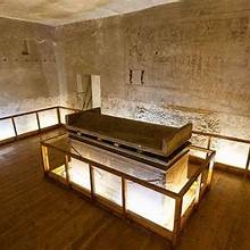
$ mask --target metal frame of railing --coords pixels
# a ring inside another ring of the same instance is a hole
[[[56,107],[51,107],[32,111],[26,112],[21,113],[9,116],[2,117],[0,118],[0,122],[9,120],[11,122],[13,131],[13,136],[0,141],[0,144],[2,144],[18,140],[36,134],[52,129],[58,127],[62,125],[61,109],[62,109],[75,112],[77,112],[81,110],[70,108],[68,108],[60,106],[54,106]],[[35,117],[37,125],[37,129],[35,130],[30,131],[26,133],[18,133],[17,127],[17,123],[16,118],[21,117],[29,116],[30,115],[35,115]],[[40,114],[43,112],[47,111],[51,111],[52,110],[56,110],[57,114],[57,123],[51,126],[43,128],[41,126],[41,121]]]
[[[249,173],[250,167],[250,140],[242,139],[239,138],[222,135],[197,131],[192,131],[193,135],[195,135],[207,137],[207,149],[211,149],[212,141],[214,139],[221,140],[225,140],[230,142],[234,142],[243,143],[247,145],[248,145],[248,154],[247,152],[245,167],[242,169],[238,168],[237,166],[225,164],[215,161],[215,167],[226,170],[226,171],[231,172],[238,174],[242,174],[246,177],[250,172]]]
[[[12,125],[13,132],[14,136],[5,139],[0,141],[0,145],[17,140],[36,134],[58,127],[64,124],[62,121],[62,110],[70,111],[74,113],[78,112],[82,110],[60,106],[51,107],[27,112],[26,112],[0,118],[0,122],[4,120],[9,120]],[[211,148],[211,143],[213,139],[230,141],[235,143],[236,142],[247,144],[249,147],[248,154],[246,157],[245,169],[241,169],[236,166],[220,163],[215,160],[215,167],[231,172],[238,174],[243,174],[246,178],[246,176],[250,175],[250,140],[242,139],[223,135],[208,133],[197,131],[192,131],[193,135],[203,136],[207,138],[207,147],[205,148],[215,150]],[[17,130],[17,125],[16,118],[24,116],[30,115],[35,114],[37,125],[37,129],[23,134],[19,134]],[[40,113],[46,111],[51,110],[57,110],[57,117],[58,122],[52,126],[44,128],[41,128]]]
[[[223,135],[208,133],[197,131],[193,131],[193,135],[203,136],[207,138],[207,142],[206,149],[203,149],[199,147],[194,148],[201,150],[207,150],[207,157],[206,163],[215,161],[215,167],[231,172],[238,174],[243,174],[245,177],[250,175],[250,140],[242,139]],[[64,124],[63,122],[62,111],[65,110],[74,113],[81,111],[82,110],[60,106],[53,107],[31,111],[9,116],[4,117],[0,118],[0,122],[5,120],[9,120],[12,125],[13,132],[14,136],[0,141],[0,144],[11,142],[17,140],[55,128],[59,127]],[[208,152],[212,152],[212,142],[214,139],[219,140],[224,140],[235,143],[235,142],[247,144],[249,148],[246,157],[245,169],[240,169],[235,166],[230,166],[222,163],[216,162],[215,156]],[[37,124],[37,130],[22,134],[19,134],[17,130],[17,120],[16,118],[24,116],[30,115],[34,113]],[[40,113],[48,110],[56,110],[57,114],[57,123],[51,126],[44,128],[41,127],[40,117]],[[176,198],[176,211],[175,232],[179,232],[182,228],[188,215],[186,215],[180,220],[181,209],[182,199],[178,196]],[[191,187],[193,179],[199,179],[199,173],[197,173],[185,186],[178,195],[182,195]],[[160,193],[163,192],[166,196],[171,194],[160,189],[156,188]],[[126,180],[124,176],[122,179],[123,190],[125,188]],[[139,182],[143,185],[145,184],[147,188],[154,188],[149,184]],[[152,223],[147,227],[151,228],[152,224],[155,229],[155,225]],[[123,209],[123,213],[125,214],[126,208],[124,205]],[[122,194],[123,200],[126,199],[124,193]],[[135,221],[136,220],[142,220],[136,217]],[[43,146],[45,146],[47,142],[44,142]],[[177,237],[175,233],[173,239]],[[211,175],[209,179],[211,183]],[[130,217],[127,214],[126,217]]]
[[[176,193],[154,184],[117,170],[104,165],[100,163],[75,154],[67,150],[58,147],[50,143],[51,139],[49,139],[41,142],[41,149],[43,161],[43,170],[45,175],[56,180],[77,191],[79,191],[92,200],[97,202],[103,206],[108,208],[122,216],[138,223],[148,229],[170,240],[174,244],[175,244],[180,233],[191,213],[199,203],[205,191],[210,189],[213,170],[213,166],[215,154],[215,151],[193,147],[194,150],[200,150],[207,153],[206,158],[197,170],[181,190],[180,192]],[[151,221],[127,209],[127,184],[129,181],[159,193],[175,200],[174,230],[171,231],[162,226]],[[96,168],[121,178],[122,205],[120,206],[105,198],[95,192],[95,186],[96,184],[93,176],[94,174],[93,169]],[[90,184],[90,189],[89,191],[71,181],[69,170],[69,163],[72,158],[76,159],[87,164],[89,168]],[[56,150],[64,155],[64,166],[66,175],[64,179],[50,171],[50,163],[49,154],[50,150]],[[183,200],[184,197],[196,181],[198,183],[197,192],[194,199],[184,214],[182,214]],[[208,172],[202,189],[201,182],[202,176],[206,174],[204,172]],[[51,140],[55,140],[55,137]]]

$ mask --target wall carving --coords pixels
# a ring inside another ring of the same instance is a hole
[[[142,18],[132,25],[130,21],[124,30],[126,37],[126,57],[125,68],[146,69],[148,77],[144,85],[146,87],[152,87],[161,88],[165,91],[172,90],[181,91],[186,91],[195,97],[199,93],[204,102],[204,95],[207,100],[208,105],[212,100],[218,102],[218,107],[219,111],[224,111],[228,108],[222,106],[228,105],[236,113],[240,112],[245,114],[250,111],[250,87],[249,62],[250,26],[249,16],[235,16],[237,17],[217,18],[198,18],[190,20],[176,19],[172,21],[167,18],[150,22],[148,22]],[[219,93],[220,95],[220,100],[216,100]]]
[[[77,24],[73,24],[63,28],[63,37],[67,70],[68,92],[73,92],[71,71],[82,69],[88,71],[100,69],[102,92],[102,108],[104,113],[137,119],[144,119],[151,122],[168,123],[175,125],[180,124],[185,121],[193,121],[197,130],[232,135],[249,139],[250,109],[250,2],[245,0],[209,0],[205,1],[193,0],[185,0],[177,3],[121,16]],[[131,84],[131,71],[136,72],[144,71],[143,84]]]

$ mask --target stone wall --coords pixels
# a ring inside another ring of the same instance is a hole
[[[82,85],[82,89],[89,93],[89,80],[91,75],[99,75],[100,73],[101,57],[100,59],[99,22],[97,21],[86,21],[86,22],[63,26],[59,27],[57,31],[57,38],[60,49],[59,55],[60,59],[59,62],[63,62],[59,70],[60,77],[61,81],[61,101],[62,105],[77,108],[81,108],[84,106],[82,102],[84,98],[84,93],[82,97],[77,94],[77,76],[81,76],[83,87]],[[85,97],[89,98],[88,96]]]
[[[44,108],[60,104],[59,103],[59,93],[55,47],[56,49],[56,45],[54,37],[54,29],[47,26],[16,21],[0,18],[0,31],[1,35],[0,40],[0,108],[0,117],[32,110]]]
[[[194,122],[194,129],[245,138],[250,138],[249,126],[250,122],[250,61],[250,2],[245,0],[234,1],[230,0],[211,1],[185,0],[127,15],[68,25],[60,29],[65,53],[67,81],[68,95],[74,93],[73,85],[75,72],[95,73],[100,72],[102,88],[102,109],[104,113],[136,119],[141,119],[156,123],[175,125],[180,125],[188,121]]]

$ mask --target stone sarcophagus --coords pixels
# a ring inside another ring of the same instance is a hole
[[[83,135],[87,135],[95,137],[101,141],[107,141],[133,149],[154,154],[159,156],[168,157],[183,146],[186,145],[192,134],[192,123],[179,128],[160,125],[127,119],[105,115],[102,115],[100,108],[99,108],[81,112],[67,116],[67,129],[71,132],[76,132]]]
[[[189,140],[192,134],[192,124],[187,124],[181,127],[173,127],[160,125],[138,121],[116,117],[101,114],[100,108],[97,108],[67,116],[66,121],[66,126],[71,138],[100,147],[109,151],[116,153],[113,157],[119,158],[122,155],[128,158],[136,159],[150,166],[163,170],[161,175],[162,177],[160,181],[168,188],[172,187],[173,191],[177,186],[180,187],[186,182],[187,178],[188,153],[190,144]],[[135,171],[128,167],[127,172]],[[83,148],[78,151],[87,152]],[[155,174],[153,170],[152,176]]]

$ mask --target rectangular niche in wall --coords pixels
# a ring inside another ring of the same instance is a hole
[[[29,55],[30,54],[30,50],[28,41],[26,40],[23,41],[22,55]]]
[[[101,90],[100,75],[90,75],[92,74],[87,75],[83,75],[78,73],[77,75],[76,73],[76,92],[77,106],[78,108],[83,110],[92,108],[96,108],[101,106]]]
[[[91,75],[91,81],[92,97],[92,108],[96,108],[101,107],[101,82],[100,75]]]
[[[138,85],[143,85],[147,82],[146,75],[146,71],[143,69],[129,69],[128,72],[127,77],[127,81],[126,79],[127,84]]]

